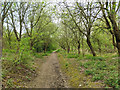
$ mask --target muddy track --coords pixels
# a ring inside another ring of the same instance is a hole
[[[63,77],[64,77],[61,72],[58,59],[57,56],[57,55],[55,52],[53,53],[47,58],[46,62],[42,64],[38,70],[38,74],[36,78],[28,83],[27,86],[29,88],[68,88],[68,86],[66,82]]]

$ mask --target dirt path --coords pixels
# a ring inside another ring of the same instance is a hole
[[[67,88],[68,86],[65,80],[64,79],[60,69],[59,62],[57,58],[57,54],[55,52],[53,53],[47,58],[46,62],[42,64],[38,70],[38,75],[34,80],[29,82],[27,85],[28,88]]]

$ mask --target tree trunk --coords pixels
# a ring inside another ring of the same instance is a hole
[[[117,24],[115,20],[115,17],[116,16],[113,15],[109,16],[109,17],[113,27],[114,34],[116,38],[116,46],[118,50],[118,54],[120,57],[120,31]]]
[[[2,27],[0,31],[0,59],[2,56],[2,51],[3,47],[2,49],[3,39],[2,41],[3,35],[3,23],[0,23],[1,28]]]
[[[20,49],[20,41],[18,41],[18,46],[17,47],[16,54],[18,54]]]
[[[33,42],[31,38],[30,40],[30,50],[32,50],[33,44]]]
[[[84,58],[84,48],[83,37],[82,38],[82,52]]]
[[[118,54],[120,57],[120,31],[114,31],[118,33],[116,35],[115,33],[116,41],[116,45],[118,50]]]
[[[78,54],[80,54],[80,41],[78,41]]]
[[[44,43],[44,48],[45,46],[44,51],[45,54],[47,50],[47,43]]]
[[[116,48],[115,38],[114,40],[114,34],[112,34],[112,40],[114,48],[114,52]]]
[[[90,37],[88,35],[87,38],[87,43],[94,57],[95,55],[96,57],[96,53],[95,53],[91,43],[90,41]]]
[[[99,39],[97,39],[98,47],[98,49],[101,56],[101,45]]]
[[[70,46],[69,45],[67,51],[69,54],[70,50]]]

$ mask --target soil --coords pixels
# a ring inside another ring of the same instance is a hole
[[[39,63],[42,63],[37,61],[38,67],[37,73],[37,77],[36,77],[31,81],[27,83],[26,84],[28,88],[67,88],[69,87],[65,79],[63,74],[62,73],[60,69],[59,61],[57,57],[57,53],[55,52],[54,52],[49,56],[48,57],[42,65]]]

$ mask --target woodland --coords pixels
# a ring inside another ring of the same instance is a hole
[[[120,58],[119,60],[120,52],[120,1],[112,1],[107,0],[107,2],[102,2],[98,0],[100,2],[88,2],[84,3],[75,1],[75,2],[44,2],[46,1],[40,2],[1,2],[1,20],[0,41],[1,45],[0,46],[1,54],[0,54],[2,61],[2,88],[16,88],[25,87],[24,83],[29,82],[34,79],[37,72],[36,60],[47,62],[47,60],[45,61],[45,57],[49,57],[52,53],[56,53],[59,60],[60,67],[67,77],[69,77],[68,82],[72,88],[78,88],[82,87],[87,88],[92,88],[96,87],[101,88],[120,88],[120,78],[119,73],[120,67]],[[84,82],[83,78],[87,78]]]

